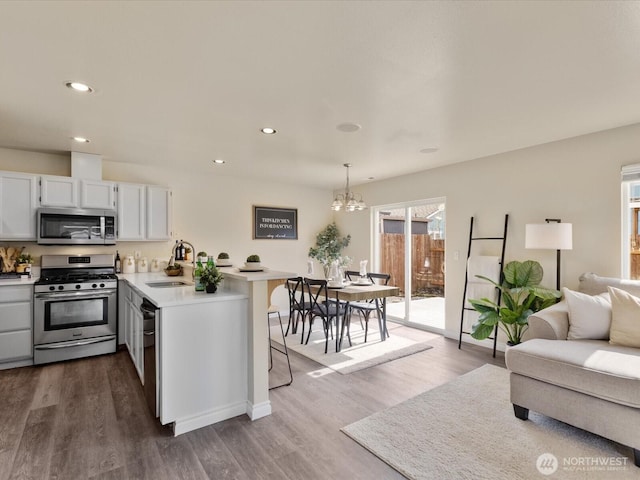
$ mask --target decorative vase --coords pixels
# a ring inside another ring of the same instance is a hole
[[[206,292],[209,293],[215,293],[217,290],[217,285],[213,284],[207,284],[205,287]]]

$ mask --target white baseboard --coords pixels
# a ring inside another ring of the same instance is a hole
[[[233,404],[232,404],[193,416],[179,419],[174,422],[173,428],[173,432],[175,436],[206,426],[246,413],[246,402],[238,402]]]
[[[246,411],[247,415],[252,419],[250,420],[255,420],[269,415],[272,413],[271,402],[269,401],[264,402],[254,405],[248,401],[246,405]]]

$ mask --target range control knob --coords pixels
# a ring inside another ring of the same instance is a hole
[[[63,290],[64,288],[63,284],[62,286],[61,284],[59,287],[58,285],[58,290]]]
[[[50,291],[54,291],[55,289],[55,287],[54,286],[50,286],[49,289]]]
[[[104,282],[103,284],[102,282],[100,285],[101,288],[104,288],[105,286]]]
[[[78,284],[74,287],[79,290],[80,288],[81,290],[81,285],[79,284]]]
[[[95,284],[92,284],[92,288],[97,288],[97,284],[93,283]]]

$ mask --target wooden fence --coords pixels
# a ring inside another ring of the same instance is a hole
[[[444,240],[439,239],[435,240],[428,235],[420,235],[412,234],[411,270],[412,280],[412,296],[443,291],[444,285]],[[405,249],[404,244],[405,238],[404,234],[384,233],[381,237],[381,271],[391,274],[390,285],[398,286],[403,294],[405,290],[404,275],[404,267]]]

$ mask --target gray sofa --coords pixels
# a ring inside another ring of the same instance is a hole
[[[569,329],[569,312],[567,301],[563,300],[557,304],[529,317],[529,330],[525,341],[521,344],[508,349],[506,353],[506,364],[510,372],[510,395],[516,417],[527,421],[529,409],[633,448],[635,465],[640,467],[640,348],[611,345],[608,340],[567,340]],[[593,274],[583,274],[580,279],[579,291],[592,295],[606,292],[609,285],[626,291],[640,297],[640,283],[611,278],[599,277]]]

